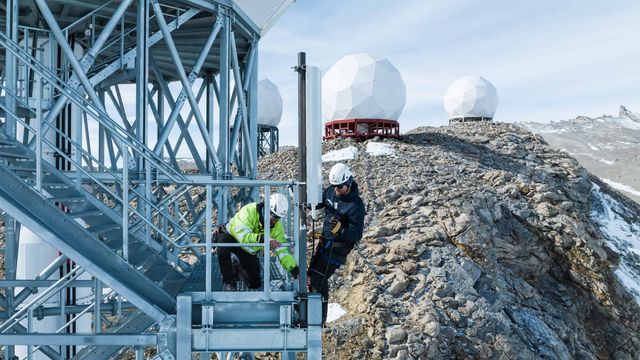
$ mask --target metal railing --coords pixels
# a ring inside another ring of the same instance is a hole
[[[42,150],[45,145],[58,156],[73,165],[77,177],[82,176],[84,185],[93,184],[113,203],[111,209],[115,211],[119,208],[122,216],[123,238],[123,255],[128,255],[128,243],[131,227],[136,231],[144,230],[149,238],[155,238],[174,247],[184,238],[188,238],[192,235],[164,211],[162,198],[157,203],[130,185],[132,178],[130,168],[136,165],[130,158],[145,159],[144,178],[149,180],[161,174],[166,178],[184,185],[190,183],[183,175],[167,165],[145,146],[139,142],[116,123],[96,108],[74,89],[68,89],[62,81],[4,35],[0,33],[0,44],[15,55],[26,66],[32,69],[39,75],[37,83],[40,94],[36,94],[36,106],[35,110],[26,102],[3,85],[0,85],[6,96],[16,99],[18,105],[28,111],[35,120],[29,123],[0,104],[6,115],[21,125],[23,130],[29,134],[31,143],[35,144],[36,170],[35,189],[42,194]],[[50,85],[66,95],[70,101],[79,106],[109,132],[113,136],[120,151],[121,157],[116,159],[116,164],[107,165],[83,148],[82,144],[71,138],[52,124],[42,121],[42,90],[46,85]],[[68,154],[47,138],[47,133],[54,134],[73,148]],[[93,167],[89,164],[95,164],[108,179],[97,179],[88,169]],[[170,228],[163,229],[158,226],[161,222]],[[140,205],[145,208],[150,211],[142,211],[138,209]],[[183,188],[177,187],[179,192],[184,193]],[[121,163],[119,171],[116,166]],[[174,198],[171,192],[168,197]],[[152,182],[147,181],[147,186]],[[195,250],[196,255],[200,254]]]

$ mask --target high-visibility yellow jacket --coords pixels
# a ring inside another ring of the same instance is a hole
[[[259,244],[258,239],[260,235],[264,235],[264,229],[260,221],[260,216],[257,203],[251,203],[239,209],[241,210],[227,223],[226,228],[227,232],[235,238],[240,244]],[[297,266],[295,260],[289,251],[288,247],[281,246],[273,250],[283,267],[288,271]],[[274,226],[270,229],[270,238],[275,240],[282,244],[285,242],[284,235],[284,229],[281,220],[278,220]],[[263,247],[251,246],[242,246],[242,250],[254,255],[264,248]]]

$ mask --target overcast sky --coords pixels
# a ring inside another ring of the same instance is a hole
[[[325,73],[340,57],[357,52],[368,52],[376,58],[387,58],[401,73],[407,87],[407,102],[399,120],[402,132],[424,125],[438,126],[447,124],[447,116],[442,105],[443,94],[452,82],[463,76],[483,76],[496,86],[500,102],[494,119],[498,121],[534,121],[543,122],[572,118],[579,115],[596,116],[604,114],[617,114],[619,105],[624,104],[633,111],[640,112],[640,0],[605,1],[587,0],[488,1],[454,0],[443,1],[413,0],[388,1],[384,0],[297,0],[260,41],[260,77],[268,78],[278,86],[284,99],[283,117],[279,127],[281,145],[297,145],[297,78],[291,67],[296,64],[298,51],[307,51],[307,64],[317,66]]]

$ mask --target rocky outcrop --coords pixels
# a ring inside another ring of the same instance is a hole
[[[451,358],[506,359],[548,358],[553,359],[631,359],[640,357],[638,304],[613,275],[620,257],[605,243],[602,231],[590,218],[592,183],[589,174],[565,153],[551,147],[540,137],[510,124],[490,123],[466,123],[449,127],[416,129],[404,135],[402,140],[384,140],[395,152],[388,156],[371,156],[365,150],[367,144],[340,140],[324,143],[325,152],[352,146],[359,149],[358,155],[348,162],[359,183],[367,207],[366,232],[361,242],[350,255],[347,263],[332,279],[331,302],[339,302],[349,314],[330,324],[325,331],[325,357],[329,359],[447,359]],[[264,157],[259,164],[263,178],[290,178],[296,174],[296,151],[289,150]],[[325,174],[333,163],[325,163]]]

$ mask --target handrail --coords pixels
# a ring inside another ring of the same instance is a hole
[[[72,317],[70,320],[57,330],[54,333],[58,333],[65,329],[74,322],[89,311],[93,307],[95,312],[97,308],[98,302],[94,301],[87,305],[87,307],[79,313]],[[103,294],[100,298],[100,302],[105,298],[116,292],[113,289],[106,294]],[[39,350],[43,345],[38,345],[31,351],[35,352]],[[101,317],[101,314],[96,315]]]
[[[78,24],[82,22],[98,12],[100,10],[104,8],[114,2],[114,0],[109,0],[102,5],[91,11],[80,18],[63,29],[61,29],[63,33],[68,31],[74,27]]]
[[[145,145],[132,136],[119,124],[114,121],[101,109],[91,102],[84,98],[77,90],[69,88],[66,83],[59,85],[60,79],[42,64],[5,35],[0,32],[0,45],[2,45],[27,66],[51,84],[71,101],[80,107],[90,116],[108,129],[113,135],[117,139],[125,143],[157,169],[161,171],[173,181],[187,181],[181,173],[172,167],[168,166],[164,161]]]
[[[82,267],[77,267],[63,276],[43,292],[33,298],[30,302],[4,322],[0,324],[0,333],[4,332],[12,327],[21,320],[28,311],[28,309],[34,305],[39,304],[42,299],[46,300],[53,295],[52,292],[58,288],[62,288],[68,283],[76,278],[85,271]]]
[[[137,215],[140,220],[149,225],[166,240],[173,245],[177,247],[179,245],[178,241],[183,237],[190,234],[171,218],[162,214],[162,209],[158,208],[145,197],[141,195],[132,188],[129,189],[131,191],[157,212],[158,216],[165,218],[174,226],[174,235],[178,229],[181,234],[174,240],[166,234],[142,214],[136,210],[129,204],[126,205],[126,211],[130,211]],[[41,141],[49,146],[62,157],[74,165],[90,179],[104,190],[114,199],[123,204],[123,211],[125,211],[124,206],[124,200],[105,185],[97,179],[80,164],[79,164],[67,154],[63,152],[47,139],[41,136]],[[111,175],[116,183],[124,181],[118,178],[117,174],[114,173],[91,154],[86,151],[73,140],[50,124],[45,124],[55,132],[71,143],[77,150],[94,161],[100,166],[105,168],[106,172]],[[22,124],[26,129],[35,134],[38,132],[37,130],[12,113],[7,110],[1,103],[0,107],[10,116]],[[16,95],[7,90],[6,94],[14,97]]]

